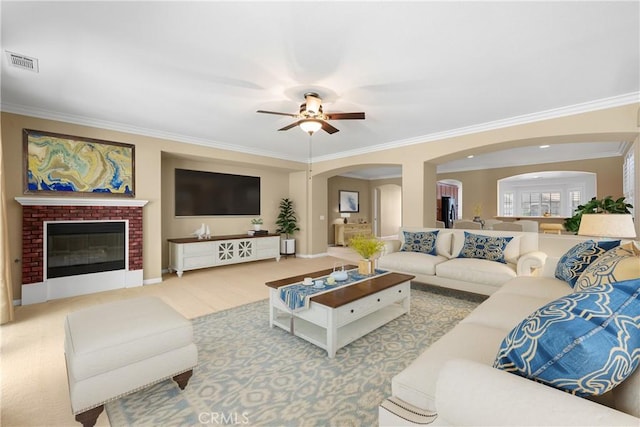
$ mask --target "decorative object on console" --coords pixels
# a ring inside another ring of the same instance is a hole
[[[360,255],[363,259],[359,261],[358,268],[359,274],[372,274],[374,271],[374,262],[373,257],[381,252],[385,246],[383,242],[372,236],[357,235],[349,240],[349,246]]]
[[[347,224],[348,222],[348,218],[350,217],[350,213],[341,213],[341,216],[343,219],[344,224]]]
[[[251,220],[251,224],[252,224],[255,231],[260,231],[263,223],[263,220],[260,218],[255,218]]]
[[[631,214],[630,210],[633,206],[625,202],[625,197],[623,197],[613,200],[611,196],[607,196],[600,200],[599,200],[594,197],[584,205],[579,205],[574,212],[574,215],[570,218],[566,219],[563,225],[567,231],[580,234],[579,231],[583,215],[590,214],[602,214],[606,213],[615,214]],[[610,237],[629,237],[627,236],[607,236]]]
[[[200,227],[193,232],[192,235],[197,237],[200,240],[205,239],[209,239],[211,236],[209,226],[202,223]]]
[[[470,233],[465,231],[464,233],[465,237],[463,247],[458,256],[460,258],[475,258],[506,263],[504,252],[507,245],[514,237],[506,237],[490,236]]]
[[[339,213],[355,213],[359,212],[359,191],[351,191],[339,190]]]
[[[281,247],[280,251],[282,255],[295,255],[296,251],[295,244],[295,240],[291,236],[300,229],[297,223],[297,219],[295,211],[293,208],[293,201],[287,198],[283,198],[281,201],[279,206],[280,210],[279,214],[276,220],[277,227],[276,232],[280,234],[284,234],[284,238],[281,238]]]
[[[626,281],[599,285],[558,299],[545,305],[524,320],[509,333],[503,342],[493,366],[581,396],[595,396],[603,394],[621,383],[634,372],[640,362],[640,329],[634,326],[640,313],[640,278]]]
[[[72,195],[126,196],[132,198],[135,194],[135,145],[40,131],[23,129],[24,169],[24,193],[65,193]]]

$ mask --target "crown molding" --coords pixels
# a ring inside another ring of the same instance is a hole
[[[330,155],[314,157],[310,161],[315,162],[332,160],[423,143],[488,131],[546,120],[564,117],[583,113],[622,106],[640,102],[640,91],[629,93],[596,100],[498,120],[396,141],[389,142],[354,150],[350,150]],[[2,103],[0,108],[6,112],[94,127],[191,144],[279,159],[306,163],[310,159],[293,157],[271,151],[251,149],[246,147],[150,129],[119,123],[95,119],[24,106],[18,104]]]
[[[455,129],[381,144],[360,149],[341,152],[335,155],[330,155],[314,158],[315,162],[331,160],[364,154],[423,143],[430,142],[477,133],[563,117],[627,105],[636,103],[640,103],[640,91],[582,103],[513,117]]]
[[[273,151],[252,149],[247,147],[230,144],[184,135],[167,132],[120,123],[74,115],[43,109],[25,106],[18,104],[6,103],[2,103],[0,107],[3,112],[18,114],[43,119],[59,121],[73,124],[92,127],[126,133],[201,146],[261,156],[274,158],[282,160],[299,161],[305,162],[308,160],[289,157]]]

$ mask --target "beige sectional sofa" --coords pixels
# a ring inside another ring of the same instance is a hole
[[[473,258],[458,258],[465,241],[465,229],[441,229],[404,227],[399,230],[398,240],[386,240],[383,254],[378,260],[378,268],[415,275],[418,282],[470,292],[487,295],[494,293],[505,283],[518,276],[530,276],[534,270],[543,266],[546,255],[538,250],[538,233],[510,231],[466,230],[470,233],[489,236],[512,238],[504,250],[505,263]],[[402,251],[406,233],[428,233],[438,231],[436,242],[436,255],[431,255],[419,252]]]
[[[574,292],[567,282],[554,277],[559,256],[549,256],[535,276],[520,275],[495,288],[494,292],[467,317],[427,349],[407,367],[392,379],[392,396],[379,407],[379,426],[417,425],[416,420],[434,425],[563,425],[619,425],[640,426],[640,369],[636,369],[620,386],[592,401],[493,367],[494,362],[504,339],[522,320],[546,304]],[[423,274],[421,279],[430,279],[430,275]],[[464,287],[474,285],[471,280]]]

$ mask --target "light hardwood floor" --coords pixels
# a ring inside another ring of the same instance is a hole
[[[1,337],[0,368],[1,373],[0,426],[81,426],[75,421],[70,407],[63,346],[64,336],[63,322],[67,313],[89,306],[120,299],[148,295],[158,296],[189,319],[267,298],[269,292],[264,282],[317,270],[333,267],[336,262],[346,262],[357,260],[357,255],[347,248],[329,248],[329,256],[308,259],[289,257],[278,262],[271,260],[186,272],[182,278],[169,274],[163,275],[163,282],[158,284],[55,300],[39,304],[17,307],[15,321],[0,328]],[[109,426],[109,420],[104,411],[98,419],[97,426]]]

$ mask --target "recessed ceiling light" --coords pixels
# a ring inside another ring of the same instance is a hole
[[[469,159],[474,158],[474,155],[468,155],[467,158]]]
[[[539,148],[544,149],[548,148],[551,146],[549,145],[540,145]]]

